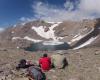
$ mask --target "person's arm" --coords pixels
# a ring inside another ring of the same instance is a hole
[[[39,61],[39,67],[41,67],[42,62],[40,58]]]
[[[66,58],[64,58],[63,61],[63,68],[62,66],[63,70],[67,65],[68,67],[68,62]]]
[[[51,58],[49,58],[49,62],[51,65]]]

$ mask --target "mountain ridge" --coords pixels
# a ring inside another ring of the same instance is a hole
[[[2,45],[2,39],[5,43],[6,41],[14,45],[15,46],[14,44],[16,43],[16,46],[22,47],[22,42],[23,44],[24,42],[23,47],[25,43],[26,46],[28,42],[28,46],[31,43],[35,43],[43,41],[50,41],[65,42],[72,46],[73,46],[77,45],[80,40],[85,39],[83,38],[89,35],[91,35],[91,33],[95,33],[96,32],[95,30],[99,31],[98,32],[97,35],[100,35],[100,28],[99,30],[100,20],[98,19],[91,20],[85,19],[82,21],[72,21],[56,22],[48,22],[40,20],[28,22],[15,25],[11,27],[9,27],[0,34],[0,41]],[[96,40],[94,41],[100,41],[98,40],[94,39]],[[92,42],[94,42],[93,40]]]

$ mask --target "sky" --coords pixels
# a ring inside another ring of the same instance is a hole
[[[33,20],[42,19],[40,20],[52,21],[59,22],[57,21],[71,20],[75,20],[90,19],[99,18],[100,16],[100,0],[0,0],[0,27],[4,27],[15,24],[21,22],[29,21]]]

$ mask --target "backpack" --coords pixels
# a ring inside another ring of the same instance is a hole
[[[42,72],[40,68],[39,70],[39,68],[35,66],[32,66],[28,68],[28,73],[31,78],[37,80],[46,80],[44,78],[44,74]]]

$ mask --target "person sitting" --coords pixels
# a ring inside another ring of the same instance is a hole
[[[51,56],[51,60],[54,67],[54,68],[63,69],[67,66],[68,66],[68,62],[65,56],[60,52],[57,53],[59,54],[54,54]]]
[[[21,68],[25,69],[26,68],[31,67],[29,66],[34,66],[34,64],[31,64],[24,59],[21,59],[19,62],[18,66],[15,68],[18,70]]]
[[[51,66],[51,61],[50,56],[49,58],[47,54],[43,54],[43,58],[42,56],[39,60],[39,65],[43,71],[47,71],[50,70]]]

